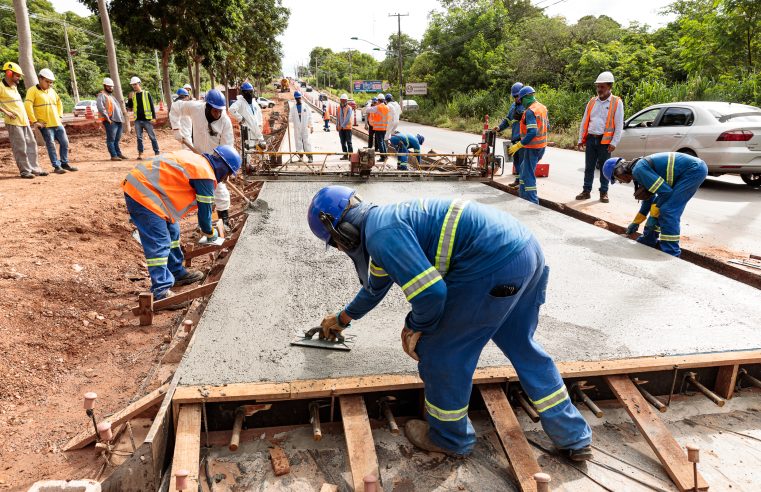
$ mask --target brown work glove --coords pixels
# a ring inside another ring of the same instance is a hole
[[[416,332],[406,327],[404,327],[401,333],[401,339],[403,350],[411,357],[418,362],[420,360],[415,350],[418,341],[422,335],[422,332]]]
[[[637,200],[641,200],[644,201],[650,199],[654,194],[648,191],[645,187],[641,186],[634,192],[634,196]]]
[[[342,338],[341,332],[351,324],[343,325],[340,320],[340,310],[338,314],[329,314],[325,316],[320,325],[322,329],[319,338],[331,341],[335,341],[339,338]]]

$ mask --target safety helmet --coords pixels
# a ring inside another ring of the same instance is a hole
[[[309,206],[307,217],[309,226],[314,235],[327,245],[331,238],[330,232],[321,219],[321,214],[324,220],[330,220],[330,224],[332,228],[336,228],[343,217],[344,213],[349,207],[351,199],[356,193],[354,189],[345,186],[337,185],[332,185],[323,188],[316,193]]]
[[[185,89],[189,91],[192,90],[192,86],[190,84],[186,84],[182,87]]]
[[[371,101],[374,102],[378,102],[378,98],[376,97],[372,97]]]
[[[536,93],[535,92],[535,90],[530,86],[525,86],[520,89],[518,96],[520,98],[522,98],[527,95]]]
[[[393,99],[393,98],[392,94],[389,93],[385,95],[385,100],[388,101],[392,101]]]
[[[250,90],[248,91],[253,91],[254,89],[253,85],[249,82],[244,82],[241,86],[241,90],[243,91]]]
[[[294,98],[298,99],[302,97],[302,95],[300,91],[295,91],[294,94]]]
[[[348,100],[348,95],[344,93],[345,94],[341,94],[340,99],[341,100]]]
[[[141,83],[141,79],[139,77],[135,76],[133,76],[130,80],[130,85],[139,84]]]
[[[520,91],[524,86],[521,82],[517,82],[512,85],[511,89],[511,93],[512,97],[516,97],[518,96]]]
[[[17,64],[13,62],[7,61],[3,66],[3,71],[9,71],[9,70],[23,77],[24,75],[22,70],[20,66]]]
[[[188,91],[184,88],[181,88],[177,90],[176,94],[179,96],[189,96],[189,95]]]
[[[108,77],[107,77],[103,79],[103,85],[113,87],[114,85],[114,83],[112,79]]]
[[[38,75],[41,77],[43,77],[48,80],[53,81],[55,80],[55,77],[53,73],[50,69],[46,68],[45,68],[41,70],[40,71]]]
[[[212,89],[207,92],[205,99],[205,102],[210,106],[215,109],[222,110],[226,109],[225,98],[218,89]]]
[[[218,165],[224,163],[229,169],[231,174],[235,175],[241,167],[242,160],[237,150],[232,145],[221,145],[214,148],[213,154],[204,154],[207,156]]]
[[[425,139],[423,135],[417,134],[416,137],[420,145],[422,145]]]
[[[603,71],[605,72],[600,73],[597,78],[595,82],[595,84],[602,83],[611,83],[611,84],[615,82],[612,72],[608,71]]]
[[[605,178],[609,180],[611,184],[615,184],[614,172],[616,168],[620,161],[624,161],[624,158],[619,158],[613,157],[606,160],[602,168],[602,172]]]

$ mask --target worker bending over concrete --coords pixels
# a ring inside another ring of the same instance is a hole
[[[506,116],[497,127],[493,128],[498,132],[503,132],[509,125],[511,128],[511,132],[510,141],[512,146],[521,140],[520,133],[520,124],[524,110],[519,97],[519,92],[525,86],[521,83],[516,81],[511,88],[511,95],[513,98],[513,102],[510,107]],[[513,156],[513,163],[516,170],[520,175],[520,164],[525,152],[523,149],[518,149]],[[519,188],[520,182],[519,176],[508,186],[514,189]]]
[[[180,246],[180,229],[179,220],[198,208],[198,225],[209,242],[216,240],[219,236],[212,224],[212,206],[215,187],[230,175],[234,175],[240,167],[241,159],[238,153],[232,146],[224,145],[216,148],[213,152],[199,155],[191,151],[183,150],[163,154],[152,159],[140,163],[127,175],[122,184],[128,212],[138,231],[143,248],[151,280],[151,290],[156,300],[172,296],[171,287],[190,284],[200,281],[204,276],[200,271],[188,270],[183,265],[184,258]]]
[[[313,131],[312,116],[312,112],[307,104],[302,103],[302,95],[299,91],[295,91],[294,94],[295,103],[290,105],[289,116],[289,120],[293,127],[295,150],[298,155],[298,160],[301,161],[303,157],[302,152],[310,153],[312,150],[310,140],[310,135]],[[313,156],[308,153],[307,158],[309,163],[313,162]]]
[[[409,170],[407,165],[408,159],[407,155],[412,148],[412,158],[414,163],[419,165],[421,154],[421,146],[424,142],[424,138],[421,134],[414,135],[407,133],[396,132],[389,140],[391,144],[398,154],[404,154],[397,157],[397,169],[402,170]]]
[[[661,250],[673,256],[680,257],[681,251],[679,245],[681,216],[688,202],[694,195],[707,176],[708,171],[706,163],[701,159],[687,154],[675,152],[662,152],[628,161],[621,158],[608,158],[603,167],[603,173],[612,184],[618,181],[626,183],[635,182],[635,197],[642,201],[639,211],[627,229],[627,234],[634,234],[638,229],[640,224],[647,219],[643,234],[636,241]]]
[[[266,147],[261,128],[263,123],[263,118],[261,109],[255,97],[253,84],[245,81],[241,86],[241,95],[238,95],[235,102],[230,107],[230,113],[237,121],[241,123],[241,131],[243,144],[241,148],[258,148],[262,150]]]
[[[576,461],[591,459],[591,429],[570,400],[566,387],[553,361],[533,337],[537,326],[539,307],[544,303],[549,274],[540,245],[529,230],[508,214],[476,202],[442,199],[420,199],[382,206],[362,202],[352,189],[342,186],[327,186],[315,195],[308,209],[308,222],[313,233],[322,241],[344,252],[352,259],[362,286],[352,301],[336,314],[326,315],[321,324],[322,338],[333,339],[355,319],[360,319],[379,304],[393,284],[399,285],[411,306],[401,333],[403,350],[418,362],[418,368],[425,387],[425,405],[428,423],[420,420],[409,421],[405,428],[408,439],[416,446],[424,450],[462,456],[470,453],[476,441],[475,431],[468,417],[473,375],[483,347],[492,339],[515,367],[521,382],[540,415],[545,432],[565,455]]]
[[[547,143],[547,137],[549,125],[547,108],[536,100],[534,89],[530,86],[525,86],[519,91],[518,96],[524,109],[520,122],[520,140],[509,148],[509,155],[515,155],[519,150],[524,149],[524,154],[521,159],[519,179],[519,197],[535,203],[539,204],[535,172],[537,164],[544,154]]]

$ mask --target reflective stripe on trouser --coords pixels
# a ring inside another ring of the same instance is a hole
[[[520,168],[520,177],[521,183],[519,186],[519,196],[524,199],[537,204],[539,203],[537,191],[535,172],[537,164],[545,152],[545,148],[531,149],[526,148],[521,149],[524,153]]]
[[[679,245],[681,217],[688,202],[695,194],[707,175],[707,166],[701,161],[688,170],[680,173],[672,187],[673,191],[664,202],[660,204],[660,215],[658,221],[660,226],[659,245],[661,250],[673,256],[678,256],[682,253]]]
[[[180,278],[186,275],[187,271],[182,264],[184,259],[180,246],[180,229],[179,222],[172,223],[165,220],[134,200],[129,195],[125,195],[127,209],[138,231],[143,248],[151,280],[151,291],[157,299],[163,297],[168,289],[174,284],[175,278]]]
[[[468,454],[476,441],[475,432],[466,414],[472,389],[472,377],[483,347],[491,339],[499,346],[515,368],[526,392],[533,401],[540,401],[564,386],[553,361],[533,338],[538,321],[539,306],[543,303],[548,276],[540,246],[533,237],[523,249],[493,272],[476,281],[447,283],[448,294],[443,316],[433,333],[423,335],[415,348],[420,358],[418,367],[425,386],[427,417],[431,430],[429,436],[434,443],[457,454]],[[581,415],[567,398],[541,413],[542,424],[549,437],[560,447],[577,449],[591,443],[591,430]],[[496,298],[488,294],[496,285],[511,285],[521,287],[513,296]]]

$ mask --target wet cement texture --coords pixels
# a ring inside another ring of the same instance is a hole
[[[421,197],[456,197],[483,202],[513,214],[532,230],[542,245],[551,271],[547,302],[542,309],[536,338],[557,361],[605,360],[634,357],[748,350],[761,347],[761,298],[755,289],[569,217],[537,206],[480,183],[452,182],[377,182],[355,186],[363,200],[383,204]],[[402,352],[399,336],[409,305],[396,285],[381,304],[344,333],[356,336],[351,353],[290,346],[290,342],[307,329],[318,325],[325,313],[335,313],[354,297],[359,284],[351,262],[344,254],[332,249],[328,250],[310,233],[305,214],[312,195],[326,183],[304,182],[266,182],[220,282],[198,326],[194,345],[181,364],[181,385],[191,385],[273,381],[277,382],[366,375],[416,373],[416,363]],[[510,365],[506,357],[490,342],[480,358],[479,367]]]

